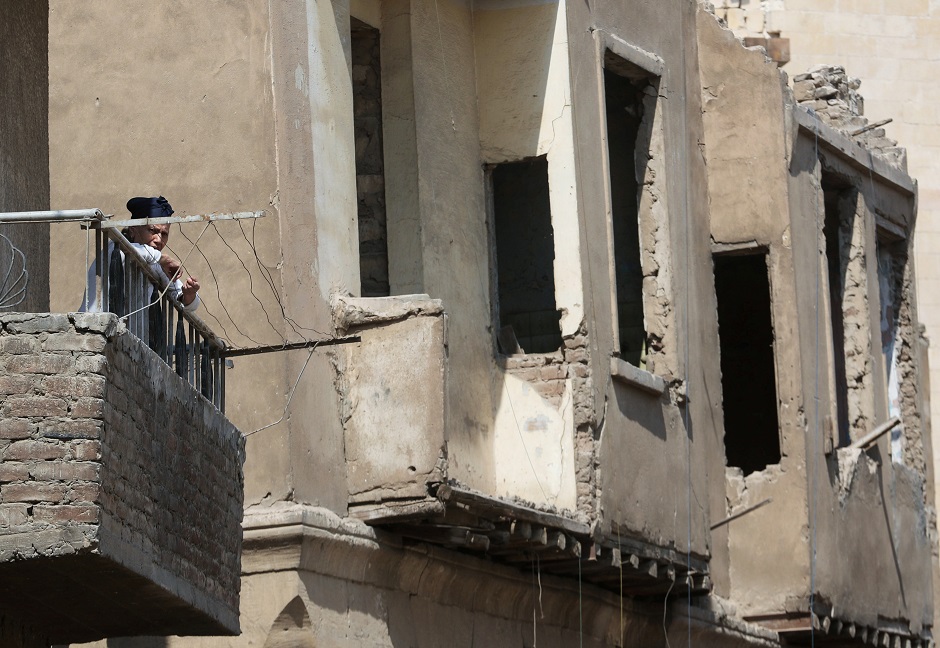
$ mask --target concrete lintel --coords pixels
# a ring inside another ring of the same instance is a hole
[[[640,68],[653,76],[662,77],[665,71],[665,63],[662,57],[633,45],[614,34],[598,29],[594,34],[601,34],[603,46],[617,56]]]
[[[660,377],[634,366],[620,358],[615,357],[611,357],[610,369],[612,377],[620,382],[637,388],[648,393],[659,396],[665,392],[666,386],[665,380]]]
[[[880,181],[890,185],[908,195],[916,195],[916,182],[906,173],[888,163],[838,130],[822,122],[814,112],[800,106],[794,106],[796,120],[800,128],[813,137],[818,135],[820,144],[862,171],[871,172]]]

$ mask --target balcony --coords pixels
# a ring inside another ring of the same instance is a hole
[[[0,574],[0,610],[29,627],[40,629],[50,643],[79,643],[111,636],[152,635],[230,635],[239,633],[238,617],[244,448],[240,433],[217,408],[111,313],[32,314],[12,313],[0,316]]]
[[[527,571],[537,561],[542,572],[581,580],[631,597],[657,599],[707,593],[712,588],[705,561],[666,544],[656,545],[634,532],[613,533],[571,511],[529,501],[517,492],[499,493],[497,486],[485,492],[456,478],[453,466],[465,451],[449,437],[446,420],[447,383],[450,374],[444,304],[423,294],[382,298],[337,298],[332,306],[337,332],[358,338],[359,343],[342,346],[340,391],[344,404],[344,426],[350,515],[405,538],[407,542],[424,542],[480,556]],[[549,466],[547,437],[529,440],[539,445],[534,462],[574,480],[574,466],[559,460]],[[516,471],[526,457],[506,443],[490,450],[506,472]],[[548,404],[539,402],[542,410],[516,408],[525,421],[543,421]],[[535,425],[530,433],[537,436],[542,428]]]

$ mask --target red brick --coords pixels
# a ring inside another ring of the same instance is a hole
[[[93,505],[38,505],[33,507],[33,519],[38,522],[57,523],[67,523],[71,522],[80,523],[94,523],[98,521],[98,507]]]
[[[101,421],[90,419],[86,419],[74,420],[66,419],[64,420],[53,420],[47,421],[39,425],[39,433],[42,437],[56,439],[73,439],[77,438],[90,439],[94,439],[99,437],[102,425]]]
[[[42,315],[32,315],[25,317],[20,317],[14,316],[14,320],[6,322],[6,328],[15,333],[24,333],[28,334],[62,332],[70,329],[70,324],[67,316],[63,314],[46,314]]]
[[[86,373],[94,373],[96,374],[103,373],[107,366],[107,359],[104,355],[95,354],[93,355],[84,355],[75,359],[75,368],[77,372]]]
[[[0,336],[0,353],[15,355],[30,354],[38,353],[40,349],[39,341],[36,337],[27,335],[20,335],[16,336]]]
[[[71,355],[54,354],[41,354],[37,355],[14,356],[9,358],[6,363],[7,370],[11,373],[29,373],[52,374],[67,372],[73,365],[73,360]]]
[[[85,334],[70,332],[65,333],[55,333],[48,336],[43,343],[43,349],[47,351],[79,351],[100,352],[104,350],[107,342],[103,336],[98,334]]]
[[[31,393],[38,382],[36,378],[30,375],[6,375],[0,376],[0,394],[27,394]]]
[[[539,372],[539,378],[542,380],[558,380],[566,378],[566,371],[564,367],[559,365],[551,365],[540,368]]]
[[[57,503],[63,500],[67,491],[67,485],[59,483],[35,482],[26,482],[24,483],[13,483],[0,486],[0,499],[3,503],[18,502],[52,502]]]
[[[98,476],[99,464],[92,462],[62,461],[45,461],[30,464],[28,470],[29,476],[36,480],[43,481],[72,481],[79,480],[83,481],[96,480]]]
[[[47,377],[42,381],[42,386],[46,394],[52,396],[77,397],[91,397],[100,398],[104,393],[105,380],[103,376],[96,375],[88,376],[66,376],[56,375]]]
[[[95,483],[83,483],[74,485],[68,490],[67,497],[68,501],[73,503],[82,502],[95,502],[99,494],[99,484]]]
[[[16,462],[5,462],[0,462],[0,482],[26,481],[29,477],[28,464]]]
[[[67,452],[67,446],[59,443],[42,441],[29,439],[27,440],[16,441],[10,444],[3,453],[3,457],[4,461],[61,459],[65,457]]]
[[[24,525],[28,522],[28,509],[27,505],[18,503],[12,504],[0,504],[0,529],[7,527],[12,527]]]
[[[104,400],[99,398],[79,398],[70,407],[69,413],[72,418],[94,418],[99,419],[104,417]]]
[[[19,417],[36,416],[36,417],[57,416],[62,415],[67,413],[67,402],[60,398],[53,398],[41,396],[21,396],[23,397],[9,398],[6,402],[6,410],[9,416]]]
[[[0,420],[0,439],[22,439],[30,437],[34,428],[27,420],[21,419],[4,418]]]
[[[80,440],[72,442],[71,447],[71,454],[74,460],[96,460],[100,458],[100,441]]]

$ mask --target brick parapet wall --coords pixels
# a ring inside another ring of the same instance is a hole
[[[193,587],[178,592],[183,598],[198,597],[201,592],[237,610],[243,486],[241,467],[245,455],[239,431],[207,401],[134,336],[115,336],[105,351],[109,374],[105,402],[102,447],[102,545],[107,549],[119,545],[136,555],[142,547],[163,570]]]
[[[0,534],[34,533],[48,542],[0,544],[0,561],[43,555],[58,555],[95,547],[99,512],[95,501],[99,493],[100,449],[105,384],[103,350],[107,342],[102,330],[91,331],[86,328],[87,320],[78,315],[79,327],[64,314],[43,315],[11,314],[0,316],[0,500]],[[49,533],[64,526],[73,527],[70,533]]]
[[[212,405],[110,314],[18,314],[0,315],[0,564],[27,558],[90,555],[106,558],[132,571],[230,629],[237,629],[243,487],[244,443],[237,429]]]

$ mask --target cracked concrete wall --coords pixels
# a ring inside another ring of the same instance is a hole
[[[838,618],[876,626],[882,618],[895,619],[916,635],[929,622],[932,605],[927,534],[931,516],[922,503],[925,475],[891,464],[885,439],[871,455],[830,454],[833,443],[830,421],[835,419],[828,302],[822,173],[845,186],[831,204],[840,210],[840,253],[843,282],[843,316],[852,439],[864,435],[887,416],[886,370],[880,349],[872,346],[872,331],[879,330],[876,221],[893,220],[892,231],[909,231],[913,214],[913,195],[843,157],[847,144],[827,144],[796,124],[794,103],[775,64],[759,52],[726,47],[735,37],[702,9],[698,19],[713,242],[717,251],[767,250],[771,289],[782,462],[746,477],[729,468],[726,510],[730,513],[772,497],[771,503],[734,521],[714,535],[716,593],[730,598],[742,615],[805,611],[810,591],[811,552],[816,551],[816,595]],[[811,402],[817,392],[823,405],[818,411]]]
[[[717,352],[708,335],[715,332],[714,302],[708,245],[708,215],[704,161],[699,152],[702,132],[694,6],[677,3],[570,3],[567,14],[572,95],[582,99],[573,112],[582,250],[589,343],[586,352],[592,377],[586,388],[593,394],[578,426],[578,461],[587,458],[585,492],[579,494],[579,508],[596,497],[599,532],[613,534],[627,529],[652,542],[701,555],[709,554],[706,446],[714,434],[711,395],[717,392]],[[655,118],[647,123],[650,154],[641,159],[640,227],[643,250],[645,323],[650,351],[646,368],[668,384],[665,393],[658,397],[611,377],[611,357],[614,353],[616,320],[609,229],[610,211],[606,159],[602,64],[608,47],[617,56],[645,68],[653,76],[660,76],[658,97],[648,97],[647,114],[655,101]]]
[[[808,417],[806,440],[809,516],[815,521],[816,591],[819,600],[833,607],[839,617],[872,626],[888,619],[916,635],[932,623],[933,604],[930,542],[932,513],[925,505],[925,490],[932,477],[891,461],[890,440],[884,437],[867,454],[841,449],[829,454],[825,417],[835,413],[827,408]],[[791,157],[791,218],[794,223],[815,212],[818,229],[811,238],[806,227],[792,240],[805,259],[796,265],[803,301],[825,300],[825,291],[817,298],[812,291],[817,279],[825,286],[825,245],[822,233],[822,174],[832,174],[850,183],[848,213],[842,239],[851,300],[845,302],[847,372],[855,386],[850,391],[851,435],[857,439],[889,416],[885,360],[871,333],[880,330],[880,310],[878,290],[877,229],[884,219],[895,222],[892,229],[904,231],[909,247],[915,208],[914,184],[904,188],[904,179],[885,178],[846,160],[839,152],[839,145],[820,144],[811,132],[803,130],[794,141]],[[822,301],[817,323],[811,307],[799,311],[805,357],[813,357],[817,348],[827,349],[819,358],[831,358],[832,350],[814,340],[813,330],[828,331],[828,305]],[[830,368],[818,371],[814,363],[803,363],[803,393],[820,393],[822,403],[836,401]]]

